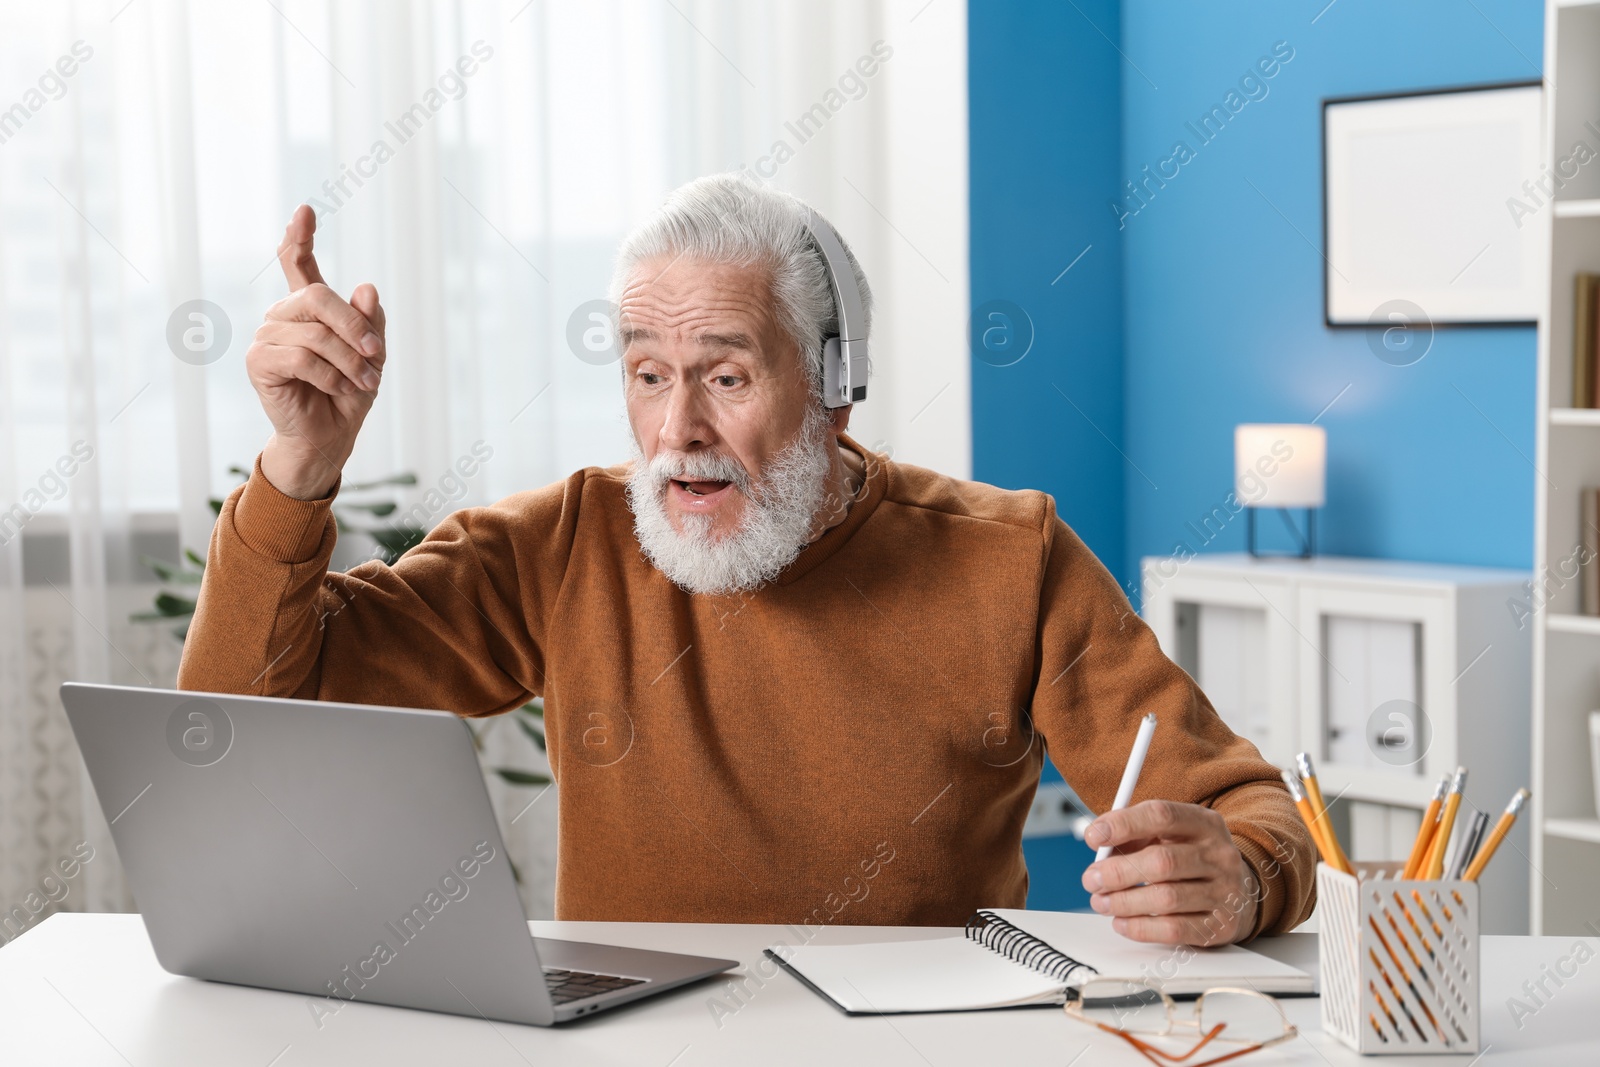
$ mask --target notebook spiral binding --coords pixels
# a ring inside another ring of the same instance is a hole
[[[1058,950],[990,911],[980,910],[968,920],[965,931],[968,938],[1009,959],[1066,984],[1076,977],[1075,972],[1085,972],[1083,977],[1099,973],[1095,968]]]

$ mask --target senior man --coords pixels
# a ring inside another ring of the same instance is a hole
[[[1308,915],[1313,896],[1311,843],[1274,768],[1224,725],[1193,681],[1164,655],[1105,569],[1057,515],[1050,496],[956,480],[867,451],[845,433],[851,409],[823,407],[819,361],[837,318],[829,276],[798,199],[728,175],[687,184],[622,245],[615,273],[625,402],[636,451],[631,464],[581,470],[557,484],[452,514],[392,567],[371,560],[341,575],[326,571],[337,535],[329,506],[383,371],[385,318],[372,285],[340,299],[316,270],[311,209],[297,210],[279,252],[292,293],[270,309],[245,362],[275,431],[218,518],[178,684],[193,689],[446,709],[465,716],[494,716],[543,695],[550,762],[560,788],[556,913],[561,919],[961,925],[977,907],[1022,907],[1028,887],[1020,837],[1046,754],[1093,809],[1109,808],[1141,716],[1160,718],[1133,806],[1094,821],[1087,842],[1118,849],[1082,876],[1093,906],[1130,939],[1216,944],[1292,928]],[[868,309],[867,279],[848,257]]]

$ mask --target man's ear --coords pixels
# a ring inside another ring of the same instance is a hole
[[[853,405],[847,405],[840,408],[826,409],[829,423],[836,434],[844,433],[847,429]]]

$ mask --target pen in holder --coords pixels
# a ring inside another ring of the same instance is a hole
[[[1479,887],[1476,882],[1445,880],[1400,880],[1403,863],[1354,863],[1355,876],[1319,863],[1317,872],[1321,925],[1320,976],[1323,1029],[1362,1054],[1476,1054],[1480,1047]]]

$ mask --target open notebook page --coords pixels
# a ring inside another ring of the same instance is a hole
[[[876,942],[850,945],[804,945],[790,952],[784,963],[847,1012],[892,1013],[962,1011],[1062,1002],[1063,984],[1013,961],[960,934],[915,941]],[[1312,993],[1312,977],[1300,970],[1237,946],[1199,949],[1133,942],[1114,932],[1109,918],[1095,914],[996,909],[990,912],[1078,960],[1095,967],[1101,976],[1145,980],[1175,995],[1195,994],[1217,986],[1243,987],[1269,993]]]
[[[1101,976],[1142,979],[1174,995],[1196,994],[1217,986],[1232,986],[1259,990],[1266,993],[1312,993],[1313,978],[1304,971],[1235,945],[1206,948],[1175,947],[1134,942],[1116,933],[1109,918],[1095,914],[993,908],[992,913],[1063,952],[1096,968]]]
[[[1063,998],[1063,984],[1008,960],[962,935],[925,940],[884,942],[849,945],[804,945],[790,952],[784,963],[846,1011],[860,1013],[898,1013],[976,1010],[1040,1003],[1060,1003]]]

